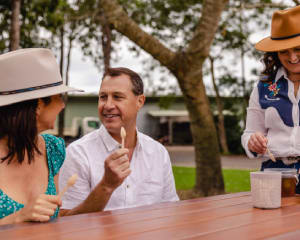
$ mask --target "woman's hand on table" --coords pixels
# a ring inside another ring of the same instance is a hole
[[[41,194],[36,198],[32,200],[31,200],[26,204],[24,208],[20,210],[17,218],[17,222],[31,221],[35,221],[44,222],[50,220],[50,217],[54,215],[56,208],[62,204],[61,198],[57,195],[53,195]]]
[[[248,149],[252,152],[254,152],[260,154],[264,154],[266,152],[267,148],[267,143],[268,141],[266,137],[260,132],[256,132],[250,136],[250,138],[248,142]]]

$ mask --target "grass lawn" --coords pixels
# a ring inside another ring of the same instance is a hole
[[[250,191],[250,172],[255,171],[257,170],[249,170],[229,169],[222,169],[225,185],[225,189],[226,193],[232,193],[246,191]],[[195,181],[195,168],[187,167],[181,167],[173,166],[173,171],[175,179],[176,189],[179,190],[186,190],[191,189],[194,187]]]

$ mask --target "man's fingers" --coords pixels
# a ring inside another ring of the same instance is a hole
[[[121,165],[125,163],[128,163],[129,165],[129,160],[127,155],[123,155],[123,156],[119,158],[114,161],[116,164],[117,165]]]
[[[132,169],[128,168],[122,172],[123,178],[124,179],[130,175],[131,171],[131,170]]]
[[[126,161],[122,163],[117,165],[113,170],[112,168],[112,171],[114,174],[118,176],[118,178],[122,178],[123,177],[122,173],[123,175],[123,172],[130,168],[130,164],[129,161]]]
[[[113,171],[114,169],[118,169],[120,165],[124,165],[122,164],[127,163],[129,164],[129,160],[127,155],[124,155],[120,157],[119,158],[112,161],[106,162],[107,167],[111,170]]]
[[[120,181],[121,182],[122,182],[126,179],[125,178],[129,176],[131,172],[131,169],[129,168],[125,169],[124,171],[120,172],[118,172],[118,177]]]
[[[120,148],[122,149],[118,149],[111,154],[108,158],[108,160],[115,160],[119,158],[124,155],[128,154],[129,152],[130,151],[126,148]]]
[[[120,171],[122,171],[122,172],[128,169],[129,167],[130,169],[130,165],[129,161],[127,161],[125,162],[119,166]]]

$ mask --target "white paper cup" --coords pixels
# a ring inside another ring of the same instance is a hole
[[[281,207],[281,172],[251,172],[250,174],[251,186],[251,191],[253,206],[259,208],[270,209],[277,208]]]

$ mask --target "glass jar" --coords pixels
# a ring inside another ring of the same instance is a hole
[[[298,178],[297,169],[293,168],[265,168],[264,171],[272,171],[281,172],[282,179],[281,192],[281,196],[283,197],[287,197],[294,196],[295,194],[296,186],[298,183]]]

